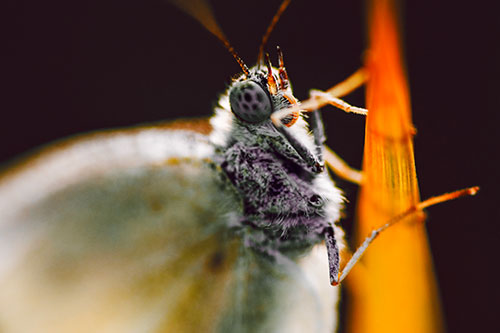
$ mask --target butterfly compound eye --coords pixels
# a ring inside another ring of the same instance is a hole
[[[232,112],[239,118],[250,123],[256,123],[266,120],[271,114],[272,110],[271,101],[269,97],[260,85],[252,81],[236,82],[230,91],[229,95]]]

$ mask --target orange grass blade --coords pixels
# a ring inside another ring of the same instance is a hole
[[[413,153],[413,134],[408,87],[400,50],[395,3],[390,0],[371,0],[369,11],[369,37],[370,43],[366,66],[370,79],[367,85],[367,107],[369,111],[367,117],[363,166],[363,181],[358,208],[358,243],[375,228],[379,227],[399,213],[417,204],[420,200]],[[438,332],[442,330],[440,303],[437,294],[429,248],[424,223],[419,223],[424,218],[424,214],[414,214],[384,233],[369,249],[362,260],[363,268],[354,268],[352,279],[348,277],[353,297],[348,322],[348,332]]]

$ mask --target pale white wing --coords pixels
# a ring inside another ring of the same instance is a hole
[[[205,136],[193,132],[167,130],[159,128],[146,128],[122,132],[118,131],[92,135],[57,145],[4,174],[0,180],[0,332],[194,332],[203,331],[252,332],[256,330],[274,332],[331,331],[334,318],[334,289],[328,285],[327,261],[324,251],[316,249],[298,264],[284,260],[274,264],[245,247],[230,228],[236,224],[241,213],[241,205],[237,196],[216,167],[209,161],[214,149]]]

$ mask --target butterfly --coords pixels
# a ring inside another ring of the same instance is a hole
[[[5,331],[168,331],[172,332],[203,331],[243,332],[248,331],[332,331],[336,325],[333,312],[338,298],[338,288],[331,287],[329,279],[337,279],[343,231],[336,225],[344,199],[326,172],[320,155],[323,137],[318,117],[316,138],[309,133],[306,121],[296,111],[279,120],[279,127],[271,121],[271,114],[296,104],[283,62],[283,54],[279,53],[279,69],[261,65],[249,69],[232,50],[243,72],[220,99],[210,123],[181,122],[128,130],[112,130],[68,140],[48,148],[6,171],[0,182],[1,260],[0,327]]]

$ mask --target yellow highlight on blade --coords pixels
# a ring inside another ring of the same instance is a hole
[[[382,225],[396,215],[415,205],[420,201],[413,152],[413,133],[408,87],[400,51],[394,0],[372,0],[369,15],[369,36],[370,44],[366,65],[370,79],[367,85],[367,107],[369,111],[367,116],[363,166],[364,180],[358,206],[357,226],[358,244],[373,229]],[[427,239],[422,214],[415,214],[385,232],[371,245],[362,260],[362,267],[356,267],[349,282],[353,297],[350,308],[347,326],[349,332],[442,332],[441,312]]]

